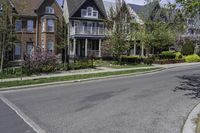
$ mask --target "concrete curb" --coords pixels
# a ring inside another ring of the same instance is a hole
[[[110,79],[119,77],[134,76],[148,74],[161,71],[165,70],[165,68],[159,68],[161,69],[154,70],[143,72],[139,72],[127,74],[115,75],[102,77],[92,78],[77,80],[65,81],[55,82],[49,83],[37,84],[33,85],[19,86],[14,87],[2,88],[1,87],[0,92],[13,90],[24,89],[29,88],[42,87],[50,85],[58,85],[72,83],[81,82],[88,81],[97,80],[106,79]]]
[[[196,125],[195,121],[194,121],[197,117],[198,119],[198,115],[200,112],[200,103],[196,105],[190,113],[187,118],[187,119],[184,124],[182,131],[182,133],[195,133]]]

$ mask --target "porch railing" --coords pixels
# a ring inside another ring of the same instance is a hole
[[[99,57],[100,51],[98,50],[88,50],[88,57]]]
[[[73,35],[104,35],[105,33],[105,29],[104,28],[96,27],[91,27],[83,26],[80,26],[76,27],[72,27],[71,30],[70,34]]]

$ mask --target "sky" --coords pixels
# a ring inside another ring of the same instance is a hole
[[[144,0],[124,0],[128,3],[132,3],[135,4],[144,5],[145,4]],[[163,5],[164,4],[168,2],[169,1],[170,2],[174,2],[175,0],[162,0]],[[107,1],[113,2],[116,0],[104,0]],[[59,0],[57,1],[61,4],[63,0]]]

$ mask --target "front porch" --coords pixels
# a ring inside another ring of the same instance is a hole
[[[85,58],[90,57],[88,58],[95,57],[101,57],[101,50],[102,40],[100,39],[90,39],[86,38],[82,39],[73,38],[75,39],[71,39],[70,43],[69,52],[71,58],[76,58],[74,57],[81,58]]]

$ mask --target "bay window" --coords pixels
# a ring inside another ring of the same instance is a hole
[[[50,41],[47,43],[47,51],[49,52],[53,52],[54,48],[54,42]]]
[[[47,22],[47,31],[50,32],[54,32],[54,20],[50,19],[48,19]]]

